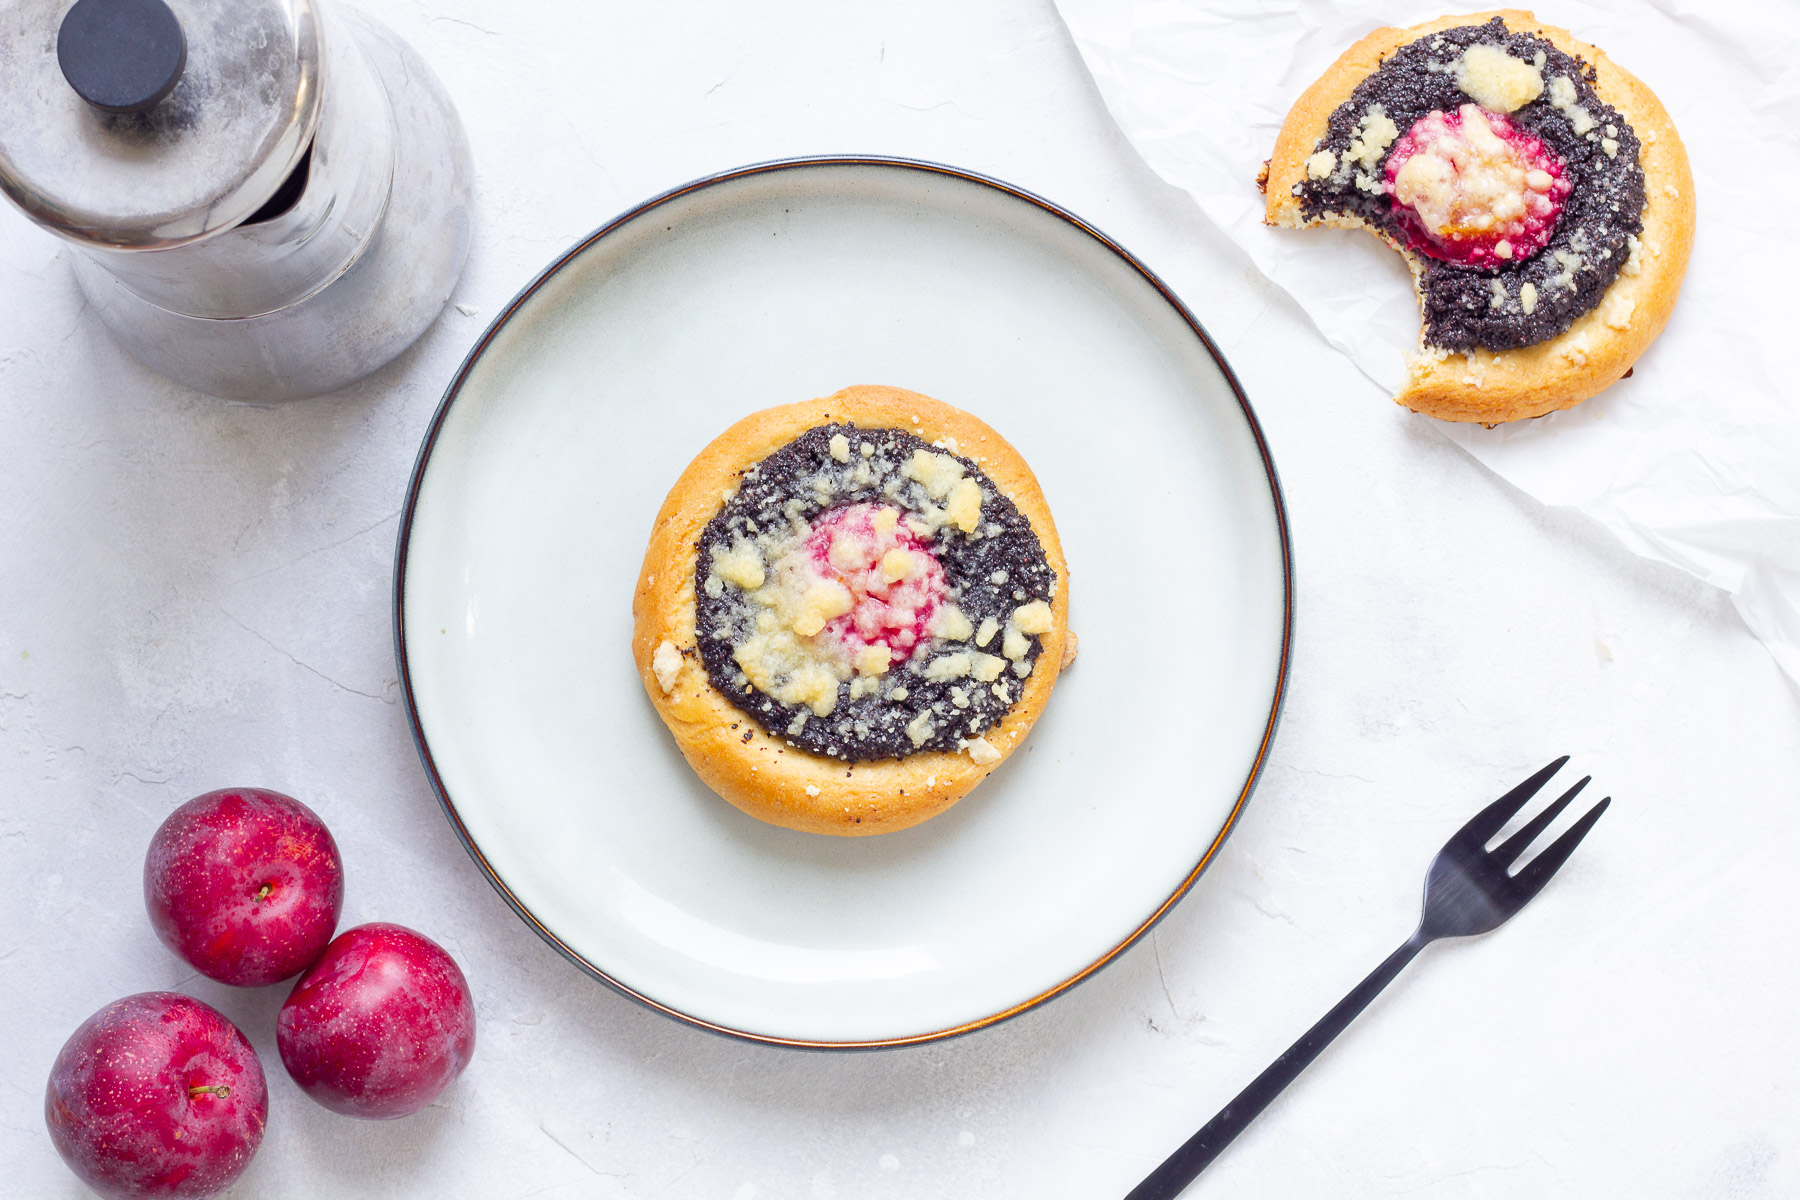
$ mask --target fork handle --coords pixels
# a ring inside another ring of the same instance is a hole
[[[1430,940],[1420,930],[1413,935],[1206,1124],[1127,1195],[1126,1200],[1173,1200],[1239,1133],[1243,1131],[1398,974]]]

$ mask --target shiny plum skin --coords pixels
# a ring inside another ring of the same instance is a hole
[[[278,1015],[277,1038],[281,1059],[295,1082],[315,1100],[335,1112],[368,1119],[392,1119],[416,1112],[441,1094],[469,1063],[475,1043],[475,1007],[466,980],[454,960],[435,942],[403,926],[374,922],[345,931],[328,946],[323,956],[297,983]]]
[[[221,1013],[197,999],[171,992],[149,992],[126,997],[99,1010],[73,1033],[55,1060],[46,1089],[45,1116],[53,1144],[80,1180],[109,1200],[125,1198],[206,1197],[225,1189],[246,1170],[262,1139],[267,1117],[267,1093],[261,1063],[244,1035]]]
[[[155,833],[145,860],[144,892],[151,923],[159,938],[181,958],[210,978],[235,986],[262,986],[293,977],[316,961],[331,938],[340,916],[344,886],[341,860],[334,839],[315,813],[301,802],[280,793],[258,788],[229,788],[206,793],[178,807]]]

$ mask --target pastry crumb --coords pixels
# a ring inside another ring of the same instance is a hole
[[[1537,66],[1513,56],[1500,46],[1483,42],[1468,47],[1454,65],[1454,73],[1458,86],[1486,110],[1497,113],[1512,113],[1542,95],[1546,84]]]
[[[1075,660],[1078,654],[1078,644],[1079,640],[1076,634],[1071,630],[1066,633],[1063,651],[1058,669],[1067,669]]]
[[[676,646],[668,640],[664,640],[657,646],[652,658],[652,669],[659,686],[665,695],[670,694],[673,690],[683,664],[682,656]]]
[[[960,746],[977,765],[986,765],[999,761],[1002,754],[984,736],[963,741]]]

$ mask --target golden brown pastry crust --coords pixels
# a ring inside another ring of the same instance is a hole
[[[1049,510],[1035,476],[1016,450],[981,420],[930,397],[887,386],[854,386],[827,397],[760,411],[734,424],[700,452],[675,484],[655,521],[633,600],[633,655],[646,691],[692,768],[711,789],[753,817],[794,830],[857,837],[900,830],[935,816],[964,796],[1023,743],[1072,653],[1074,640],[1068,631],[1068,571]],[[741,473],[808,430],[835,421],[910,431],[930,443],[949,437],[1026,516],[1056,576],[1052,630],[1040,636],[1041,652],[1016,701],[1001,721],[982,734],[1002,758],[978,765],[965,753],[921,752],[903,759],[850,763],[800,750],[772,737],[712,686],[696,647],[695,563],[699,538]],[[653,655],[665,640],[682,652],[681,667],[667,693],[656,676]]]
[[[1447,352],[1420,341],[1420,353],[1409,360],[1407,380],[1395,401],[1416,411],[1445,420],[1494,424],[1574,406],[1621,379],[1662,330],[1675,303],[1690,255],[1695,217],[1693,181],[1684,146],[1664,107],[1650,89],[1598,49],[1520,10],[1497,10],[1442,18],[1406,29],[1378,28],[1349,49],[1296,102],[1286,118],[1267,169],[1265,224],[1280,226],[1330,225],[1369,228],[1406,257],[1418,292],[1423,263],[1417,255],[1353,217],[1332,214],[1308,222],[1292,189],[1305,179],[1305,163],[1324,134],[1331,114],[1389,53],[1423,36],[1444,29],[1483,24],[1498,15],[1510,31],[1534,33],[1595,67],[1595,92],[1625,118],[1639,136],[1646,197],[1637,274],[1619,274],[1597,305],[1556,338],[1534,345],[1506,351]]]

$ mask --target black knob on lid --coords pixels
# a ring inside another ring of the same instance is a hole
[[[65,79],[82,98],[95,107],[111,113],[145,112],[166,97],[178,82],[186,63],[186,42],[178,19],[163,0],[77,0],[61,22],[57,44],[58,61]]]

